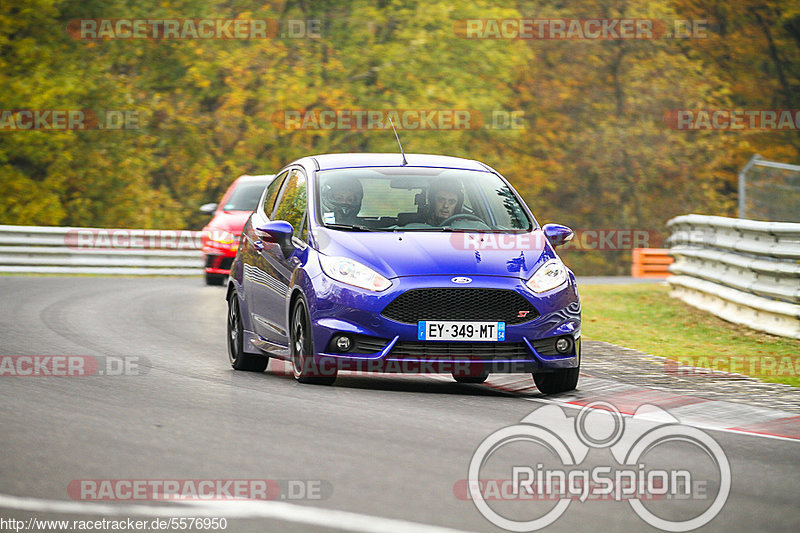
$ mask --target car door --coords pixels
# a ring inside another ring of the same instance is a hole
[[[278,243],[261,240],[256,249],[255,267],[264,276],[256,285],[254,293],[259,316],[253,316],[257,333],[274,345],[288,346],[286,303],[289,292],[289,284],[293,271],[300,263],[296,250],[286,255]],[[307,228],[305,228],[307,195],[305,174],[300,168],[291,168],[269,219],[273,221],[282,220],[289,222],[294,229],[293,243],[302,250],[305,246]],[[260,221],[254,221],[254,227],[258,227]]]
[[[289,173],[289,169],[278,175],[268,187],[263,200],[251,216],[244,228],[243,239],[247,240],[247,246],[242,246],[240,251],[243,251],[243,277],[244,293],[246,297],[246,307],[252,329],[263,340],[281,338],[265,318],[267,314],[264,309],[265,303],[270,300],[265,296],[271,285],[268,280],[276,275],[268,270],[264,271],[265,264],[262,258],[262,248],[265,244],[255,232],[255,228],[261,226],[266,223],[274,210],[278,197]]]

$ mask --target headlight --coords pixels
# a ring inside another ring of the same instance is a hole
[[[208,232],[208,237],[210,241],[217,243],[229,245],[235,243],[237,240],[237,236],[230,232],[222,230],[212,230]]]
[[[391,286],[391,282],[383,276],[362,264],[347,258],[341,257],[331,257],[320,255],[320,261],[323,271],[330,277],[338,281],[376,292],[384,291]]]
[[[525,285],[534,292],[541,293],[558,287],[567,282],[568,276],[566,267],[559,259],[553,259],[548,261],[538,269],[531,277]]]

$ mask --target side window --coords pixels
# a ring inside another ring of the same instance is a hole
[[[281,186],[289,171],[286,171],[275,178],[271,183],[267,189],[267,193],[262,207],[264,212],[267,217],[270,217],[278,194],[281,188]]]
[[[294,169],[289,172],[286,185],[280,198],[273,218],[275,220],[284,220],[289,222],[297,233],[300,230],[306,213],[306,181],[304,175],[298,170]]]

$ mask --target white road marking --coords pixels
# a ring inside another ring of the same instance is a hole
[[[747,429],[736,429],[724,427],[710,423],[706,423],[696,420],[683,418],[678,414],[674,414],[681,424],[692,427],[696,427],[699,429],[711,430],[746,436],[772,439],[796,443],[800,443],[800,439],[765,433],[761,433],[745,430]],[[576,404],[569,402],[546,398],[522,398],[528,401],[549,403],[563,407],[575,409],[579,410],[584,408],[584,405]],[[622,416],[627,418],[633,415],[623,413]],[[670,414],[673,414],[673,410],[667,409]]]
[[[458,533],[462,530],[344,511],[320,508],[275,501],[199,501],[173,502],[161,505],[129,504],[116,504],[58,500],[51,500],[0,494],[0,508],[34,512],[116,516],[183,517],[211,517],[235,519],[266,518],[327,528],[366,533],[393,533],[400,531],[415,533]]]
[[[737,404],[731,402],[694,397],[699,401],[688,406],[678,406],[662,407],[679,420],[682,425],[738,435],[800,443],[800,439],[737,427],[737,425],[745,426],[758,422],[778,421],[783,418],[796,418],[794,414],[780,410]],[[616,393],[652,392],[657,395],[661,394],[667,399],[689,396],[678,393],[672,393],[605,379],[581,376],[581,388],[573,393],[562,394],[557,398],[519,396],[523,400],[557,405],[579,410],[585,406],[574,401],[602,400],[607,399],[604,395],[612,395]],[[494,374],[483,386],[499,391],[513,394],[536,391],[532,379],[519,381],[518,374]],[[445,382],[453,382],[452,376],[441,374],[425,374],[427,378]],[[721,421],[727,417],[729,426],[721,425]],[[658,405],[657,400],[643,402]],[[528,383],[522,387],[508,385],[518,385],[522,383]],[[580,396],[588,392],[589,396]],[[627,417],[632,415],[622,414]]]
[[[579,389],[571,393],[562,394],[556,397],[533,397],[519,396],[524,400],[552,404],[581,410],[585,403],[594,400],[605,400],[613,403],[616,396],[633,395],[637,393],[651,393],[651,397],[642,398],[640,403],[650,403],[657,406],[661,402],[684,398],[696,400],[686,405],[660,406],[678,419],[681,424],[706,430],[720,431],[732,434],[800,443],[800,439],[747,428],[761,423],[778,422],[783,419],[797,419],[796,414],[776,409],[752,406],[721,400],[710,400],[702,397],[677,393],[619,382],[603,378],[593,378],[582,375]],[[519,387],[518,374],[495,374],[487,381],[485,386],[513,394],[537,392],[532,380]]]

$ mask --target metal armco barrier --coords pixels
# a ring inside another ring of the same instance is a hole
[[[632,250],[632,276],[636,278],[667,278],[670,274],[668,268],[674,259],[668,255],[669,249],[653,248],[636,248]]]
[[[201,232],[180,230],[111,229],[91,228],[16,226],[0,225],[0,272],[7,273],[100,274],[147,275],[198,275],[203,273],[203,255],[201,251]]]
[[[672,288],[671,295],[691,305],[714,314],[726,320],[780,336],[800,338],[800,223],[766,222],[713,216],[685,215],[671,219],[667,224],[671,234],[668,240],[670,254],[676,260],[668,269],[673,275],[666,279]]]

